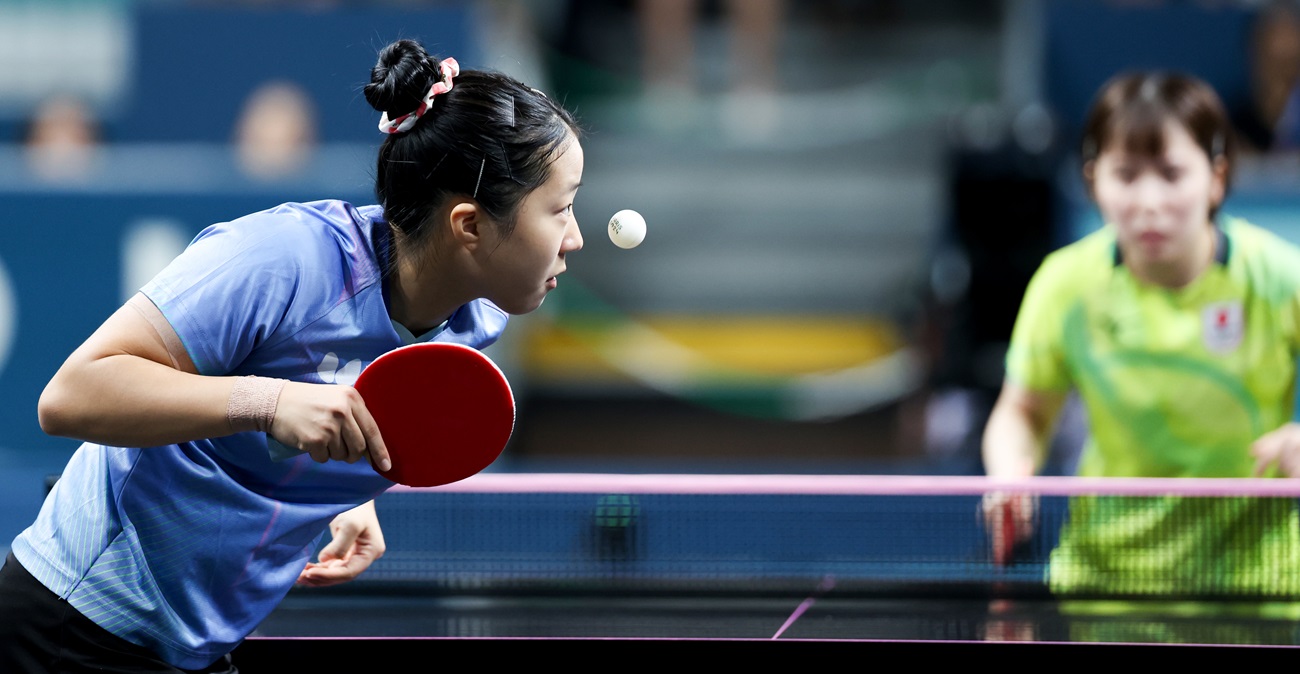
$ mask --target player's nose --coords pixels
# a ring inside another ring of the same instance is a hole
[[[583,237],[575,216],[570,221],[566,229],[564,238],[562,242],[561,251],[563,253],[571,252],[579,250],[583,247]]]
[[[1133,187],[1135,202],[1141,206],[1148,207],[1155,207],[1161,204],[1164,200],[1168,191],[1168,186],[1156,177],[1147,175],[1136,181]]]

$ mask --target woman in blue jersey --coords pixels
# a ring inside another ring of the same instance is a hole
[[[375,472],[391,465],[374,421],[351,384],[366,365],[385,352],[415,341],[451,341],[482,349],[497,340],[510,314],[525,314],[539,307],[583,241],[571,207],[584,169],[578,126],[569,113],[542,93],[502,74],[460,69],[455,60],[431,57],[417,42],[400,40],[382,49],[365,90],[385,137],[377,159],[376,205],[357,206],[337,201],[290,203],[208,227],[183,252],[71,354],[40,396],[39,418],[45,432],[83,441],[49,495],[36,521],[18,536],[0,574],[0,672],[235,672],[229,654],[296,584],[323,586],[354,579],[386,550],[372,500],[393,484]],[[325,530],[333,534],[315,562],[310,559]],[[285,459],[276,445],[298,450]]]
[[[1037,474],[1066,395],[1077,393],[1087,412],[1089,432],[1077,473],[1093,477],[1239,477],[1300,475],[1300,427],[1293,422],[1297,357],[1300,353],[1300,250],[1271,233],[1220,212],[1231,182],[1235,140],[1219,97],[1204,82],[1179,74],[1151,72],[1118,75],[1101,90],[1086,121],[1082,147],[1083,177],[1106,225],[1048,256],[1026,290],[1007,353],[1005,383],[985,430],[982,453],[989,476],[1018,478]],[[1242,499],[1209,504],[1203,499],[1096,500],[1076,498],[1049,567],[1049,580],[1055,592],[1161,596],[1218,592],[1285,599],[1300,597],[1300,545],[1293,499]],[[1016,497],[1020,536],[1029,533],[1033,500]],[[1008,496],[993,495],[985,501],[989,515],[1005,511],[995,506]]]

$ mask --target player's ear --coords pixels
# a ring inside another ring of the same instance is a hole
[[[461,201],[453,206],[449,214],[449,225],[453,236],[460,244],[470,247],[478,245],[482,240],[482,228],[484,224],[484,214],[477,204],[470,201]]]
[[[1090,195],[1092,195],[1095,182],[1096,159],[1089,159],[1082,164],[1081,173],[1084,184]]]
[[[1229,160],[1221,154],[1212,159],[1212,179],[1210,197],[1210,202],[1213,207],[1221,206],[1226,197],[1229,168]]]

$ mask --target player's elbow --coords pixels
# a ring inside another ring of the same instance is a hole
[[[59,384],[57,379],[46,386],[39,397],[37,410],[38,422],[42,431],[48,435],[66,437],[73,435],[77,417],[76,412],[75,399],[68,387]]]

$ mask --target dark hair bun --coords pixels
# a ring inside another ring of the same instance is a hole
[[[376,111],[388,113],[390,117],[401,115],[413,111],[428,92],[439,73],[436,59],[431,58],[422,45],[413,40],[403,39],[391,43],[380,52],[376,65],[372,68],[370,82],[364,89],[365,98]]]

